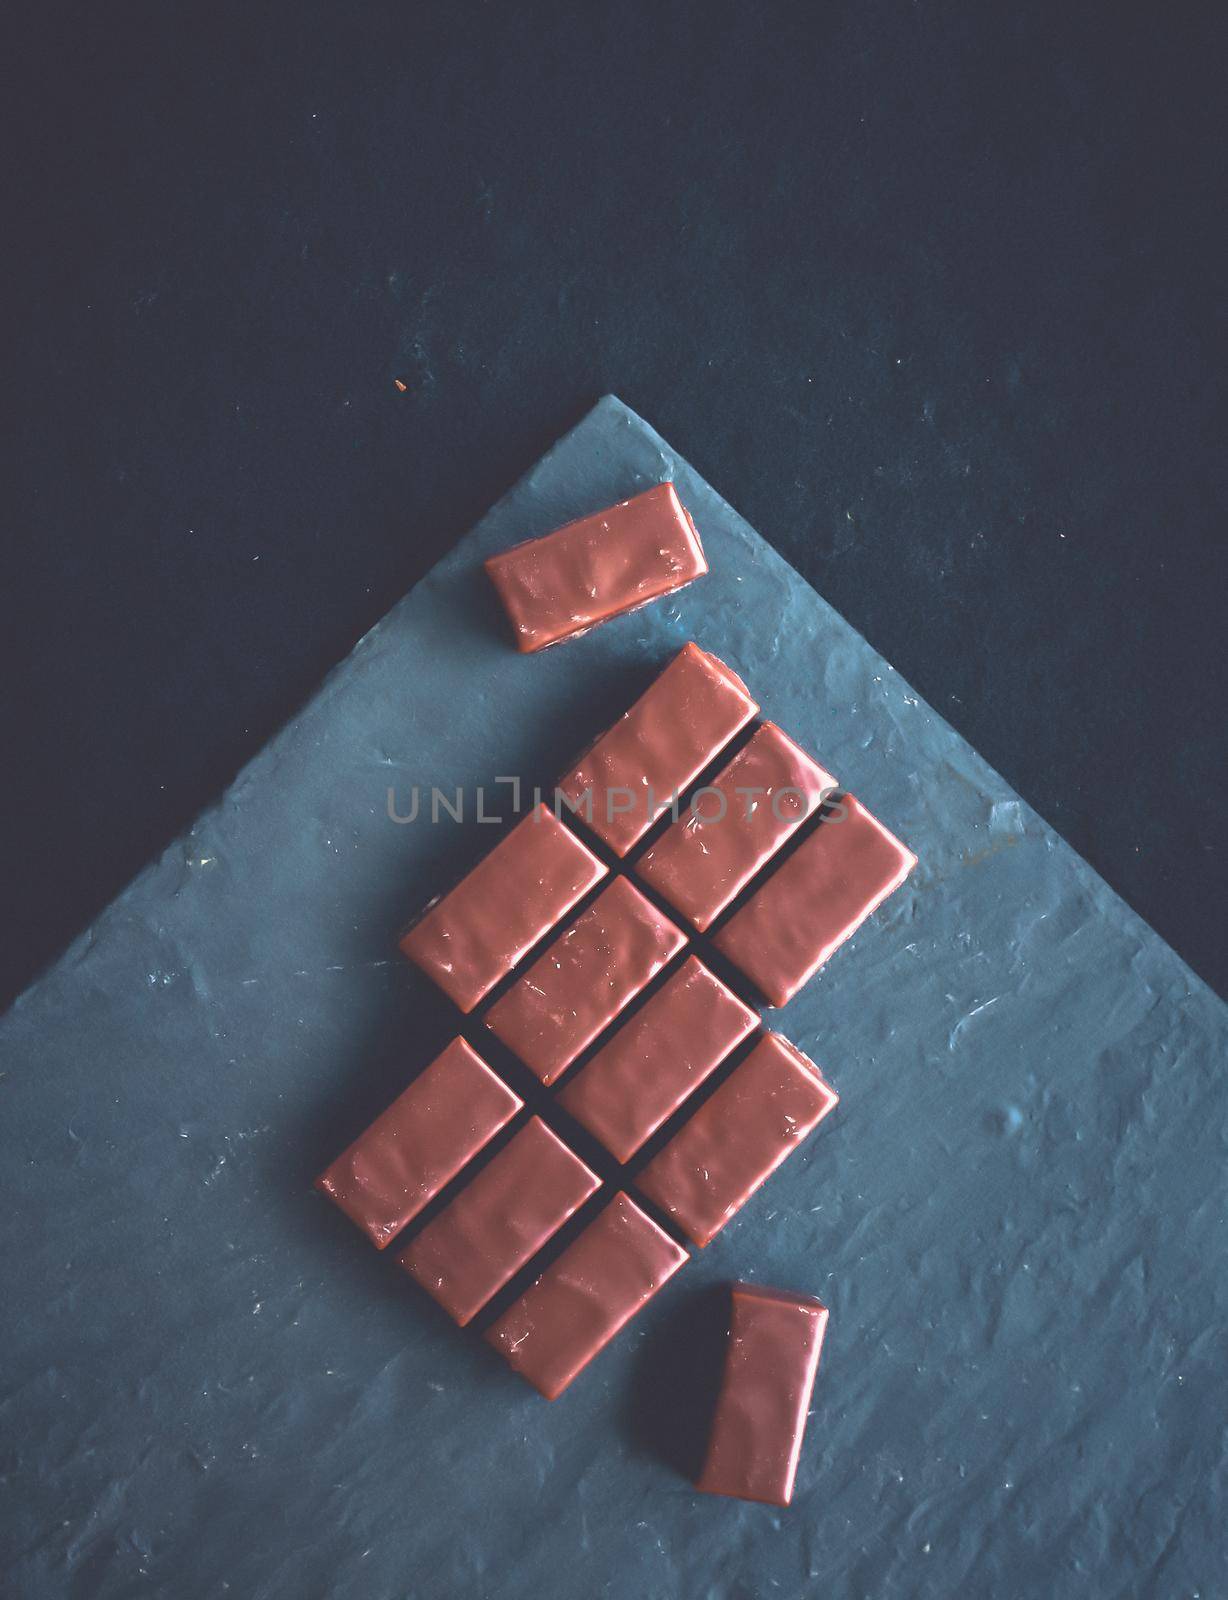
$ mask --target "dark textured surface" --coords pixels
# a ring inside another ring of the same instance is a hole
[[[0,113],[17,186],[9,203],[12,346],[6,353],[4,640],[13,695],[5,724],[5,883],[16,907],[0,977],[12,995],[228,783],[335,663],[564,428],[609,389],[636,405],[1223,994],[1228,988],[1218,710],[1228,699],[1220,632],[1224,512],[1223,6],[881,0],[370,3],[38,0],[6,9]]]
[[[362,643],[308,706],[0,1024],[0,1255],[5,1260],[1,1587],[6,1599],[345,1600],[615,1595],[630,1600],[730,1600],[811,1593],[913,1599],[1216,1595],[1222,1576],[1228,1221],[1224,1192],[1228,1009],[896,674],[644,425],[610,400],[542,462]],[[456,1013],[393,949],[404,914],[488,843],[486,827],[391,823],[387,785],[489,783],[494,774],[556,772],[691,635],[746,675],[765,711],[858,791],[922,858],[914,877],[774,1022],[822,1065],[842,1099],[833,1115],[559,1402],[548,1407],[309,1189],[311,1178],[445,1042]],[[537,658],[512,654],[479,566],[490,550],[675,473],[712,557],[713,574],[677,596]],[[681,1473],[697,1470],[717,1384],[730,1278],[817,1293],[832,1313],[794,1504],[786,1514],[697,1496]]]

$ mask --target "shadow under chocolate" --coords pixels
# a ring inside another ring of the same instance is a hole
[[[729,1326],[729,1288],[727,1283],[712,1283],[687,1291],[682,1280],[654,1319],[636,1353],[626,1391],[626,1399],[616,1424],[633,1453],[651,1458],[693,1483],[701,1470],[723,1371]]]

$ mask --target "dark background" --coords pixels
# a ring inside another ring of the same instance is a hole
[[[225,784],[352,645],[558,433],[611,389],[660,429],[1209,981],[1228,992],[1222,811],[1224,530],[1222,9],[843,0],[832,4],[117,4],[10,10],[2,100],[11,176],[6,384],[4,866],[9,906],[0,999],[14,994]]]

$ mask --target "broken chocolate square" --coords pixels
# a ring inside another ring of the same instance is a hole
[[[815,832],[762,884],[715,935],[714,945],[754,982],[772,1006],[783,1006],[906,878],[916,865],[916,857],[850,794],[839,799],[834,815],[821,821]]]
[[[540,804],[516,824],[453,889],[430,904],[400,941],[400,948],[467,1014],[606,873],[606,868],[546,806]]]
[[[382,1249],[467,1163],[522,1107],[522,1102],[462,1038],[455,1039],[368,1128],[316,1180],[316,1188],[329,1196]]]
[[[533,1117],[412,1242],[398,1260],[459,1324],[464,1326],[598,1188],[600,1180],[539,1118]]]
[[[559,783],[559,793],[571,807],[618,856],[625,855],[740,730],[756,715],[758,708],[742,681],[723,662],[689,642],[669,663],[635,704],[601,736]]]
[[[837,786],[834,779],[773,723],[764,723],[731,762],[707,785],[693,796],[688,809],[635,864],[635,872],[703,932]]]
[[[790,1503],[815,1378],[828,1319],[827,1308],[816,1298],[746,1283],[733,1284],[732,1314],[723,1380],[711,1429],[705,1465],[696,1485],[701,1491],[786,1507]]]
[[[621,1162],[625,1163],[758,1024],[758,1017],[696,958],[692,956],[615,1034],[560,1092],[559,1102]]]
[[[624,878],[616,878],[578,918],[559,936],[487,1013],[486,1024],[546,1084],[552,1083],[685,944],[685,936]]]
[[[768,1034],[636,1177],[636,1187],[667,1214],[700,1248],[706,1245],[835,1105],[838,1097],[814,1063],[780,1034]]]
[[[550,1401],[556,1398],[687,1260],[687,1254],[625,1194],[620,1192],[516,1302],[494,1323],[487,1335],[488,1342],[503,1354],[512,1367]]]
[[[597,513],[572,522],[543,537],[530,540],[487,560],[485,566],[511,622],[519,651],[535,652],[680,588],[705,574],[708,569],[697,530],[671,483],[667,482]]]

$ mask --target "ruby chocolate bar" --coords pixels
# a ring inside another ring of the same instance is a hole
[[[435,980],[464,1012],[469,1012],[606,872],[606,868],[550,810],[541,804],[521,820],[449,893],[432,902],[399,943],[402,951]]]
[[[708,571],[699,536],[672,483],[663,483],[630,499],[570,523],[541,538],[530,540],[486,561],[485,566],[511,622],[519,651],[537,651],[688,584]]]
[[[486,1017],[487,1026],[547,1085],[553,1082],[685,943],[685,936],[624,878],[616,878],[491,1008]]]
[[[818,1067],[781,1035],[768,1034],[651,1161],[635,1181],[638,1188],[674,1220],[698,1246],[704,1247],[837,1103],[835,1091],[826,1083]]]
[[[636,872],[703,932],[836,786],[835,780],[774,724],[765,723],[731,762],[693,798],[689,813],[680,817],[637,863]]]
[[[460,1325],[465,1325],[599,1187],[599,1178],[535,1116],[416,1238],[399,1257],[400,1262]]]
[[[532,1285],[491,1327],[486,1340],[504,1355],[510,1365],[550,1401],[556,1398],[687,1260],[687,1253],[621,1191]]]
[[[670,662],[635,704],[594,744],[559,784],[559,793],[617,855],[625,855],[682,792],[756,714],[759,708],[740,679],[722,662],[690,642]]]
[[[755,983],[772,1006],[783,1006],[858,927],[905,880],[916,864],[916,857],[850,794],[840,800],[842,813],[822,821],[814,832],[752,895],[715,936],[715,945]]]
[[[414,1217],[521,1108],[522,1103],[463,1039],[455,1039],[316,1181],[316,1187],[331,1198],[381,1249]]]
[[[705,1465],[696,1485],[701,1491],[786,1507],[791,1499],[812,1391],[829,1312],[818,1299],[745,1283],[733,1285],[731,1323],[722,1384],[711,1430]]]
[[[621,1162],[626,1162],[757,1025],[759,1017],[693,956],[681,967],[560,1092],[559,1102]]]

